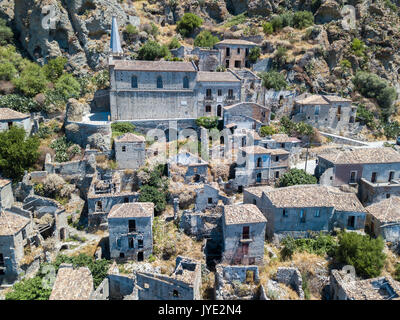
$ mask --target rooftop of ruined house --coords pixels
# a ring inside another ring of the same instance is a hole
[[[224,220],[226,225],[242,224],[251,223],[258,223],[267,222],[266,218],[256,206],[252,204],[242,204],[238,205],[228,205],[224,206]]]
[[[352,100],[340,97],[341,96],[327,95],[312,95],[306,97],[302,99],[296,100],[297,105],[298,104],[305,105],[329,105],[330,103],[337,102],[351,102]]]
[[[8,236],[13,235],[20,231],[22,229],[27,225],[29,224],[30,220],[27,218],[17,214],[10,212],[7,210],[4,210],[0,211],[0,236]]]
[[[346,271],[336,270],[332,270],[332,275],[347,295],[349,299],[356,300],[400,300],[400,282],[396,281],[390,276],[381,277],[363,280],[355,280],[352,274],[346,273]]]
[[[395,196],[385,199],[379,202],[366,207],[367,212],[369,213],[377,219],[382,222],[400,222],[400,197]]]
[[[236,82],[240,83],[240,79],[238,79],[235,75],[230,72],[213,72],[199,71],[197,77],[197,81],[200,82]]]
[[[343,192],[337,188],[333,187],[318,185],[297,185],[281,188],[274,188],[270,190],[264,191],[265,194],[276,208],[296,208],[319,207],[333,207],[338,211],[361,212],[365,212],[365,210],[355,194]]]
[[[217,43],[216,46],[221,45],[227,44],[228,45],[245,45],[254,46],[258,45],[256,43],[245,40],[239,39],[226,39]]]
[[[273,187],[269,186],[260,186],[256,187],[251,187],[243,189],[251,194],[256,196],[260,198],[261,197],[263,192],[266,192],[274,189]]]
[[[270,137],[275,141],[279,143],[294,142],[300,142],[302,141],[295,137],[290,137],[286,134],[275,134]]]
[[[247,135],[245,136],[250,136],[255,140],[262,140],[259,134],[255,130],[251,129],[236,129],[234,132],[234,136],[238,136],[241,137]],[[228,128],[228,125],[224,127]]]
[[[189,166],[209,165],[207,164],[209,163],[205,161],[201,158],[189,152],[180,152],[180,153],[173,155],[169,158],[169,163],[174,163],[178,165]],[[186,156],[183,159],[182,156]]]
[[[243,147],[239,149],[247,154],[268,154],[270,153],[270,149],[267,149],[263,147],[259,146],[246,146],[248,147]]]
[[[5,179],[1,179],[0,177],[0,188],[2,188],[9,184],[10,182],[11,184],[11,180]]]
[[[72,267],[60,267],[57,274],[49,300],[89,300],[90,297],[94,289],[94,285],[92,275],[90,271],[87,267],[81,267],[77,269],[73,269]]]
[[[130,60],[114,60],[113,62],[115,70],[136,71],[159,72],[197,72],[194,66],[191,62],[169,61],[152,61]]]
[[[268,154],[269,153],[272,155],[288,155],[289,153],[289,152],[283,149],[266,149],[268,150]]]
[[[322,154],[318,156],[334,164],[362,164],[395,163],[400,162],[400,154],[392,148],[388,147],[382,148],[364,148],[356,149],[352,150],[340,151],[336,153],[326,154]]]
[[[3,120],[20,120],[25,119],[30,117],[30,115],[21,113],[11,109],[7,108],[0,108],[0,121]]]
[[[135,203],[129,203],[117,204],[113,206],[108,215],[108,219],[113,218],[131,218],[148,217],[152,217],[154,213],[154,203],[148,202],[137,202]]]
[[[194,269],[193,271],[183,267],[182,264],[179,264],[172,275],[170,277],[178,280],[189,284],[192,284],[196,281],[195,276],[196,272],[200,272],[199,268],[201,268],[199,263],[191,259],[190,260],[189,262],[195,264]]]
[[[125,134],[115,138],[114,141],[119,142],[145,142],[145,137],[131,133],[125,133]]]

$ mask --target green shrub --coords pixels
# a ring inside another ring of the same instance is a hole
[[[340,65],[342,69],[350,69],[352,66],[351,62],[349,60],[345,59],[344,59],[340,61]]]
[[[293,18],[293,26],[298,29],[303,29],[307,27],[312,26],[314,23],[314,18],[313,14],[309,11],[298,11],[294,13]]]
[[[274,30],[275,32],[281,30],[283,27],[283,20],[281,16],[274,16],[271,20],[271,24],[273,28],[273,32]]]
[[[122,134],[127,133],[134,133],[135,131],[135,127],[132,123],[128,122],[116,122],[111,124],[111,128],[113,133],[118,133],[122,135]]]
[[[233,26],[235,26],[241,24],[245,22],[247,18],[247,14],[248,13],[244,12],[229,19],[227,23],[225,23],[224,27],[229,28]]]
[[[40,106],[31,98],[30,98],[15,94],[10,94],[8,95],[0,96],[0,108],[9,108],[19,112],[26,113],[35,112],[40,111]]]
[[[23,128],[16,126],[12,126],[10,130],[2,132],[0,132],[0,171],[3,177],[9,178],[15,180],[15,182],[20,181],[23,176],[25,171],[31,168],[36,162],[39,156],[38,150],[40,143],[38,137],[27,137],[25,130]]]
[[[6,300],[48,300],[51,294],[52,290],[43,286],[43,280],[41,276],[37,276],[30,279],[25,279],[19,282],[15,283],[13,287],[12,286],[12,291],[8,292],[5,297]]]
[[[354,38],[351,44],[351,48],[352,50],[355,54],[356,55],[360,57],[364,55],[365,47],[365,46],[364,42],[358,39],[359,38]]]
[[[261,50],[260,47],[257,46],[250,49],[249,53],[249,57],[248,58],[251,63],[256,63],[261,54]]]
[[[287,83],[285,79],[284,75],[276,71],[271,71],[267,72],[261,72],[260,76],[263,82],[263,86],[267,89],[273,89],[277,91],[279,91],[287,88]]]
[[[54,82],[56,81],[63,75],[65,66],[67,62],[67,58],[63,57],[59,57],[52,59],[50,59],[47,64],[43,67],[43,71],[45,75],[48,80]]]
[[[139,32],[136,26],[132,25],[133,24],[128,24],[125,28],[125,33],[129,35],[135,35],[139,34]]]
[[[203,127],[207,129],[217,128],[218,126],[218,117],[201,117],[197,119],[196,120],[196,124],[201,127]]]
[[[146,185],[144,185],[140,190],[139,202],[150,202],[154,203],[155,207],[155,213],[159,214],[160,213],[165,210],[167,202],[166,201],[166,196],[157,188],[152,186]]]
[[[303,122],[300,122],[296,123],[290,120],[287,116],[283,116],[280,121],[280,126],[281,124],[280,130],[284,133],[288,134],[290,136],[294,136],[298,135],[307,136],[310,138],[314,136],[314,130],[312,126]]]
[[[138,59],[141,60],[147,60],[152,61],[166,57],[171,54],[170,53],[168,47],[164,45],[163,46],[158,43],[159,42],[153,41],[147,41],[139,50],[138,55]]]
[[[395,271],[395,280],[400,281],[400,263],[397,263]]]
[[[39,93],[43,93],[45,91],[48,81],[42,68],[38,65],[34,63],[28,63],[21,73],[19,78],[12,79],[17,89],[22,93],[28,96],[28,97],[32,97]]]
[[[199,27],[203,24],[203,19],[192,13],[185,13],[182,18],[178,21],[177,26],[177,32],[179,32],[182,36],[186,37],[190,36],[195,29]]]
[[[377,128],[376,127],[374,119],[374,115],[371,111],[367,110],[365,106],[364,105],[360,105],[357,109],[356,121],[361,123],[362,125],[366,125],[369,129],[373,130]]]
[[[336,251],[336,258],[339,262],[354,266],[357,275],[367,278],[372,278],[380,275],[385,263],[386,256],[383,252],[384,246],[384,241],[381,237],[374,239],[367,235],[364,235],[353,232],[344,232],[339,235],[339,245]]]
[[[396,139],[399,135],[400,137],[400,123],[397,121],[392,121],[390,122],[384,122],[383,128],[384,130],[384,135],[389,139]]]
[[[0,19],[0,45],[3,46],[12,41],[13,37],[13,33],[11,28],[10,28],[6,25],[6,21],[4,19]]]
[[[270,126],[262,126],[260,130],[260,134],[262,137],[271,136],[277,133],[277,131],[274,127]]]
[[[226,71],[226,67],[223,65],[218,65],[216,69],[216,72],[225,72]]]
[[[64,99],[66,101],[70,98],[76,98],[80,96],[81,88],[80,84],[71,74],[65,73],[59,78],[55,84],[55,89]]]
[[[300,169],[292,168],[294,169],[291,169],[282,176],[278,181],[276,185],[278,188],[296,185],[312,184],[316,184],[317,182],[317,178],[305,172],[304,170]]]
[[[73,143],[67,140],[65,136],[64,136],[55,140],[50,144],[50,148],[52,148],[55,152],[55,161],[58,162],[65,162],[69,161],[72,156],[76,155],[76,152],[74,155],[69,148],[73,146]]]
[[[213,48],[214,45],[220,41],[221,40],[217,37],[212,35],[209,31],[205,30],[203,30],[197,35],[194,41],[194,45],[198,47],[211,48]]]
[[[262,25],[263,29],[263,32],[268,35],[272,34],[274,32],[274,28],[271,22],[266,22]]]
[[[4,80],[8,81],[13,80],[18,73],[17,69],[15,68],[14,64],[8,61],[0,60],[0,80]]]
[[[278,46],[274,56],[275,62],[279,65],[277,66],[281,66],[285,64],[286,64],[287,60],[287,48],[282,46]]]
[[[168,47],[170,50],[175,49],[177,49],[181,47],[182,46],[178,39],[175,37],[169,42]]]
[[[109,71],[107,70],[103,70],[99,72],[91,79],[91,82],[95,85],[97,89],[105,89],[109,87]]]

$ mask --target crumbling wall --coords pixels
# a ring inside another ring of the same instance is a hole
[[[275,278],[277,282],[282,283],[293,288],[298,294],[300,298],[300,299],[304,299],[304,293],[302,287],[302,277],[300,272],[297,268],[285,267],[279,267],[276,274]]]

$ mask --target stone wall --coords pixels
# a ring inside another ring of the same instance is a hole
[[[304,299],[304,293],[302,287],[302,277],[299,270],[297,268],[285,267],[279,267],[277,271],[277,273],[275,277],[277,282],[282,283],[293,288],[298,294],[300,298],[300,299]]]

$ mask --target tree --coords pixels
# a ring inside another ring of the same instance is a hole
[[[294,13],[293,18],[293,25],[294,27],[299,29],[303,29],[307,27],[312,26],[314,23],[314,18],[313,14],[309,11],[298,11]]]
[[[374,239],[367,235],[363,235],[352,232],[344,232],[339,235],[339,245],[336,252],[336,258],[339,262],[354,266],[357,275],[367,278],[372,278],[380,275],[386,260],[386,256],[383,251],[384,247],[384,241],[381,237]]]
[[[249,55],[249,61],[253,63],[257,62],[257,61],[261,54],[261,50],[260,47],[254,47],[250,50]]]
[[[54,82],[56,81],[63,75],[65,66],[67,62],[67,58],[61,56],[54,59],[50,59],[47,64],[43,67],[43,70],[45,75],[48,80]]]
[[[0,45],[5,45],[8,43],[10,43],[13,37],[13,33],[11,29],[6,25],[6,21],[4,19],[0,19]]]
[[[36,101],[32,98],[28,98],[20,95],[14,94],[10,94],[8,95],[0,96],[0,108],[9,108],[19,112],[26,113],[35,112],[40,111],[40,107]]]
[[[196,28],[200,27],[203,23],[203,19],[192,13],[185,13],[182,18],[182,19],[178,21],[177,26],[177,30],[182,36],[187,37],[191,35],[195,28]]]
[[[205,30],[203,30],[197,35],[194,41],[194,45],[198,47],[213,48],[214,45],[220,41],[221,40],[217,37],[212,35],[209,31]]]
[[[48,300],[51,294],[52,290],[48,288],[44,288],[42,278],[38,276],[30,279],[25,279],[13,285],[13,290],[6,294],[6,300]]]
[[[79,97],[81,91],[81,87],[79,82],[70,74],[65,73],[67,74],[64,74],[59,78],[55,84],[55,89],[66,101],[70,98],[75,98]]]
[[[208,129],[217,128],[218,126],[218,117],[201,117],[197,119],[196,120],[196,125]]]
[[[296,185],[311,184],[316,184],[317,182],[317,178],[307,173],[303,170],[293,168],[295,169],[291,169],[282,176],[277,183],[277,187],[284,187]]]
[[[263,137],[271,136],[277,133],[277,131],[274,127],[270,126],[262,126],[260,130],[260,135]]]
[[[155,41],[147,41],[139,50],[138,55],[138,59],[141,60],[147,60],[152,61],[163,58],[169,55],[170,53],[166,45],[162,46],[157,42]]]
[[[263,72],[260,76],[263,81],[263,84],[266,89],[274,89],[275,91],[279,91],[287,88],[287,83],[285,79],[284,75],[276,71],[271,71],[267,72]]]
[[[135,127],[132,123],[128,122],[116,122],[111,124],[112,132],[114,133],[118,133],[122,134],[127,133],[132,133],[135,131]]]
[[[13,81],[17,89],[21,92],[30,97],[32,97],[39,93],[43,93],[46,88],[48,82],[44,72],[42,68],[38,64],[30,62],[26,66],[22,71],[19,78],[15,78]]]
[[[38,150],[40,143],[38,137],[26,137],[26,133],[24,129],[18,126],[14,126],[9,130],[0,133],[0,170],[5,177],[18,181],[23,177],[25,171],[35,164],[39,156]]]
[[[9,81],[15,78],[15,77],[18,72],[14,65],[10,62],[8,61],[0,60],[0,80],[4,80]]]
[[[160,213],[165,210],[167,202],[166,201],[166,196],[157,188],[153,186],[148,185],[144,185],[140,190],[139,202],[150,202],[154,203],[155,207],[155,211],[156,213]]]

